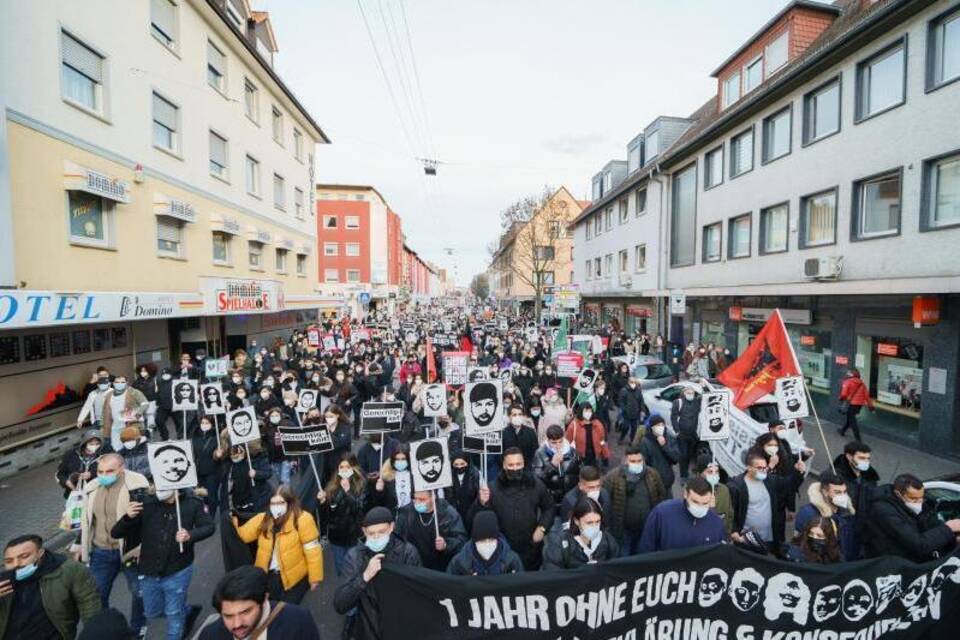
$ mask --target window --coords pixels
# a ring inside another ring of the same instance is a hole
[[[584,270],[586,280],[592,280],[592,267],[591,269],[592,261],[587,259],[585,262],[585,272]]]
[[[594,217],[594,235],[599,236],[602,232],[603,228],[602,213],[597,213]]]
[[[629,147],[628,148],[628,173],[632,173],[642,166],[642,142],[637,142]]]
[[[671,218],[671,241],[670,254],[671,266],[682,266],[694,264],[695,247],[697,175],[696,164],[692,165],[674,175],[672,187],[673,195]]]
[[[294,190],[295,212],[295,216],[299,219],[304,219],[304,192],[299,188],[295,187]]]
[[[837,190],[833,189],[801,198],[800,208],[801,216],[800,223],[801,227],[800,240],[801,248],[812,247],[836,243],[836,224]]]
[[[703,253],[702,260],[704,263],[717,262],[721,261],[722,243],[722,222],[717,222],[703,228]]]
[[[613,208],[608,206],[604,213],[604,224],[606,232],[612,230],[612,218]]]
[[[655,130],[648,134],[645,139],[645,162],[649,163],[651,159],[659,155],[659,130]]]
[[[760,231],[759,254],[765,254],[783,252],[788,250],[788,233],[789,211],[788,203],[762,209],[760,215]]]
[[[360,243],[346,243],[346,256],[352,257],[356,257],[360,256]]]
[[[619,224],[625,224],[628,220],[628,200],[625,198],[619,200],[618,204],[619,210]]]
[[[228,179],[228,163],[227,140],[213,131],[209,131],[209,172],[214,176],[226,180]]]
[[[642,272],[646,270],[646,244],[637,244],[634,249],[634,267],[636,272]]]
[[[224,3],[227,14],[230,20],[234,23],[237,28],[242,28],[243,24],[243,18],[239,9],[234,4],[234,0],[228,0]]]
[[[857,81],[856,120],[860,121],[904,103],[906,98],[905,89],[905,65],[906,39],[862,62],[857,65]]]
[[[731,219],[728,225],[729,233],[729,247],[728,258],[733,259],[747,257],[751,255],[751,248],[752,216],[747,214],[736,218]]]
[[[635,215],[638,216],[646,212],[647,194],[647,188],[639,189],[635,192]]]
[[[602,278],[602,273],[601,258],[597,256],[594,260],[594,278]]]
[[[748,93],[760,85],[763,79],[763,56],[757,58],[745,66],[743,71],[744,79],[744,94]]]
[[[303,135],[298,129],[294,128],[293,130],[294,150],[294,155],[297,160],[302,161],[303,159]]]
[[[296,272],[298,276],[306,276],[307,256],[299,253],[296,257]]]
[[[179,111],[178,107],[155,92],[152,97],[153,123],[153,145],[158,148],[175,153],[178,151],[179,145],[178,128]]]
[[[356,283],[360,282],[360,271],[355,269],[348,269],[346,272],[347,282],[352,283]]]
[[[551,286],[555,284],[555,272],[551,271],[544,271],[540,274],[541,280],[543,285]]]
[[[954,9],[948,14],[933,21],[930,25],[930,29],[927,40],[928,44],[928,72],[927,89],[933,89],[960,78],[960,9]]]
[[[323,227],[326,229],[336,229],[338,225],[336,215],[323,215]]]
[[[158,39],[161,43],[170,48],[174,48],[176,37],[176,14],[177,6],[170,0],[151,0],[151,31],[154,37]]]
[[[603,178],[603,193],[606,194],[611,190],[612,186],[612,173],[608,171],[604,173]]]
[[[738,100],[740,96],[740,73],[736,72],[723,81],[723,107],[727,108]]]
[[[592,237],[592,220],[588,217],[586,220],[584,225],[585,229],[585,236],[586,240],[590,240]]]
[[[246,116],[254,122],[259,124],[259,99],[258,90],[249,79],[245,79],[244,88],[244,106]]]
[[[282,146],[283,144],[283,117],[280,111],[276,107],[272,107],[272,135],[274,140]]]
[[[613,270],[613,257],[612,253],[610,254],[606,254],[604,258],[604,276],[609,278],[612,274]]]
[[[226,69],[226,58],[223,52],[211,42],[207,42],[207,76],[208,84],[220,92],[225,94],[226,81],[225,83]]]
[[[899,231],[900,219],[901,178],[899,170],[876,177],[863,180],[854,184],[854,211],[855,237],[861,239],[892,234]]]
[[[256,269],[262,269],[263,266],[262,261],[263,243],[252,241],[248,241],[248,262],[250,267]]]
[[[273,179],[273,195],[274,205],[276,209],[282,210],[286,210],[285,191],[285,181],[283,177],[277,174],[274,174]]]
[[[811,92],[804,97],[804,113],[803,136],[804,144],[808,144],[826,137],[840,131],[840,94],[841,88],[839,76],[825,85]]]
[[[762,162],[766,163],[782,157],[790,153],[792,144],[792,108],[788,107],[764,119],[763,124],[763,135]]]
[[[947,157],[925,163],[923,180],[925,185],[924,212],[925,228],[933,228],[949,226],[960,223],[960,154],[955,154]]]
[[[180,257],[182,245],[182,222],[177,219],[164,216],[157,216],[157,239],[158,253],[163,256],[174,257]]]
[[[360,225],[359,216],[345,216],[345,229],[359,229]]]
[[[255,196],[259,196],[260,190],[260,163],[254,158],[247,154],[245,165],[245,180],[247,193]]]
[[[103,113],[103,57],[66,32],[61,32],[61,71],[63,98],[74,104],[98,113]]]
[[[618,254],[619,270],[621,274],[628,272],[629,268],[629,256],[627,250],[620,250]]]
[[[334,242],[324,242],[324,255],[329,257],[330,256],[337,256],[339,253],[338,247],[339,247],[338,243]]]
[[[104,247],[109,246],[109,230],[107,209],[110,205],[105,199],[82,191],[68,191],[68,211],[70,234],[70,241],[73,243]]]
[[[705,156],[705,168],[704,187],[707,189],[717,186],[723,182],[723,145],[709,152]]]
[[[551,260],[555,259],[555,251],[554,246],[544,245],[542,246],[536,246],[534,252],[534,258],[537,260]]]
[[[788,60],[788,32],[784,32],[782,35],[765,47],[765,58],[766,62],[765,77],[769,77],[786,64]]]
[[[325,282],[330,283],[335,283],[339,282],[339,273],[338,269],[334,268],[328,268],[324,270],[324,278]]]
[[[225,265],[230,264],[230,247],[231,235],[221,232],[213,232],[212,237],[212,248],[213,262],[216,264]]]
[[[278,248],[275,253],[276,268],[276,272],[281,273],[286,273],[287,271],[288,249]]]
[[[730,146],[730,177],[734,178],[752,170],[753,168],[753,130],[752,128],[731,139]]]

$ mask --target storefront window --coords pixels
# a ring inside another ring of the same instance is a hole
[[[811,393],[830,394],[830,384],[831,364],[833,357],[831,332],[788,327],[788,331],[802,372],[806,380]]]
[[[712,343],[722,350],[727,347],[723,323],[719,321],[704,321],[702,325],[701,334],[701,343],[707,345]]]
[[[923,370],[923,346],[906,338],[863,336],[857,335],[856,363],[869,387],[871,395],[877,404],[877,408],[912,418],[920,418]]]

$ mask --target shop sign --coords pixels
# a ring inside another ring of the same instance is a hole
[[[899,345],[891,343],[877,343],[877,353],[881,355],[893,356],[897,356],[899,353]]]
[[[675,291],[670,293],[670,311],[671,315],[684,315],[686,312],[686,296],[684,292],[680,291]]]
[[[849,366],[849,357],[844,355],[835,355],[835,364],[839,366]]]
[[[916,296],[913,298],[912,317],[913,324],[917,328],[923,326],[939,324],[940,318],[940,298],[933,296]]]
[[[162,194],[155,194],[154,199],[154,209],[155,215],[172,217],[190,223],[195,223],[197,216],[196,209],[189,203],[185,201],[169,197]]]
[[[764,323],[771,317],[776,309],[731,307],[730,314],[730,320]],[[812,315],[810,310],[796,309],[778,309],[785,324],[799,324],[808,325],[812,324]],[[733,309],[738,309],[739,317],[734,317]]]
[[[282,284],[276,281],[264,280],[201,277],[200,286],[203,297],[205,309],[208,313],[217,314],[250,313],[271,313],[284,310],[285,305]]]
[[[118,202],[126,204],[131,202],[129,183],[80,166],[70,162],[65,162],[65,185],[68,190],[80,190]]]
[[[0,329],[51,326],[190,316],[196,315],[203,302],[196,293],[155,293],[109,292],[70,293],[36,290],[12,290],[0,292]]]
[[[731,306],[728,311],[728,315],[730,320],[735,321],[740,321],[743,319],[742,314],[742,307],[738,306]]]
[[[626,310],[626,314],[631,316],[643,318],[651,318],[653,314],[650,307],[639,305],[627,305]]]

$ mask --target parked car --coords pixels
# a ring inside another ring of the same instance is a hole
[[[626,362],[629,366],[632,360],[631,375],[639,380],[641,389],[663,388],[672,383],[674,378],[672,369],[661,360],[653,356],[645,355],[633,355],[631,356],[619,356],[612,358],[616,362]]]
[[[925,497],[933,502],[936,514],[941,521],[946,521],[955,518],[960,518],[960,473],[952,473],[936,477],[924,482],[925,492]]]

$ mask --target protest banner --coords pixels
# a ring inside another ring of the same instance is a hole
[[[302,427],[277,427],[281,438],[281,444],[284,454],[288,456],[300,456],[334,450],[334,446],[328,429],[325,424],[318,425],[306,425]]]
[[[203,407],[203,414],[212,416],[217,415],[222,415],[226,413],[226,404],[224,401],[224,396],[220,382],[214,382],[201,385],[201,399]]]
[[[400,431],[406,405],[402,402],[364,402],[361,408],[360,419],[360,434],[383,433]]]
[[[728,439],[730,435],[730,394],[726,391],[703,393],[701,400],[701,407],[698,420],[699,439],[707,442]]]
[[[244,445],[251,442],[260,440],[261,436],[254,406],[247,406],[227,413],[227,419],[228,431],[231,444],[235,446]]]
[[[433,491],[447,487],[452,486],[452,477],[447,438],[434,438],[412,442],[410,454],[413,462],[411,468],[414,490],[419,491]]]
[[[476,366],[474,367],[469,367],[467,373],[467,382],[476,382],[489,379],[488,368]]]
[[[204,372],[206,378],[220,378],[226,376],[230,361],[230,357],[225,357],[223,358],[208,358],[204,360]]]
[[[582,368],[585,360],[581,354],[574,352],[565,352],[556,355],[557,373],[558,377],[575,379],[579,377]]]
[[[446,351],[442,352],[443,372],[444,382],[449,386],[463,386],[468,380],[467,376],[470,356],[470,353],[465,351]]]
[[[462,449],[466,452],[482,454],[502,454],[502,431],[494,431],[478,436],[463,436],[463,444]]]
[[[147,442],[148,461],[154,484],[158,491],[175,490],[191,488],[198,486],[197,472],[193,454],[192,444],[190,440],[173,440],[175,441]]]
[[[424,386],[421,392],[421,402],[423,406],[423,413],[424,417],[437,417],[447,415],[447,397],[445,384],[429,384]]]
[[[573,388],[577,391],[582,392],[586,392],[588,393],[592,391],[594,382],[597,376],[597,372],[592,369],[583,369],[579,374]]]
[[[463,397],[465,406],[464,417],[466,435],[475,436],[502,429],[504,425],[504,416],[502,396],[502,383],[500,379],[466,383]]]
[[[775,395],[777,402],[779,418],[783,420],[803,418],[809,415],[806,392],[804,387],[805,383],[803,376],[788,376],[776,380]]]
[[[377,607],[382,640],[473,640],[483,638],[502,640],[567,640],[592,638],[632,640],[854,640],[887,637],[903,640],[953,640],[960,617],[960,558],[953,556],[920,565],[894,557],[831,565],[788,563],[725,544],[693,549],[652,553],[582,567],[572,572],[545,571],[484,577],[453,576],[416,567],[385,564],[376,580],[368,586],[372,597],[361,600],[363,607]],[[410,627],[410,611],[417,611],[415,634]]]
[[[321,340],[320,333],[319,329],[315,328],[310,328],[307,332],[307,336],[308,346],[318,348],[321,346]]]

